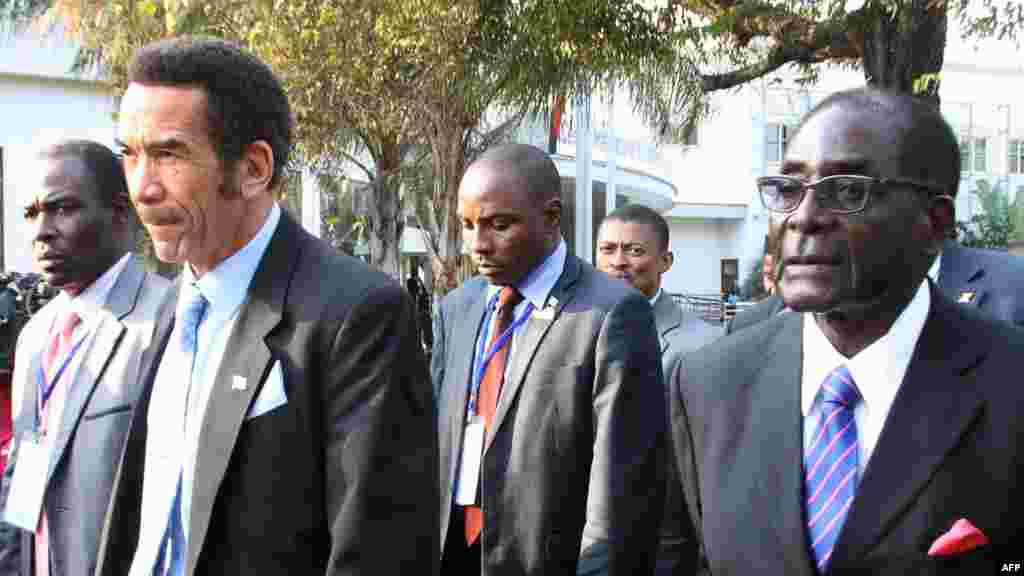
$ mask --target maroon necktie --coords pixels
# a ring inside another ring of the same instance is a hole
[[[509,337],[489,361],[480,383],[477,404],[477,411],[484,421],[484,438],[489,433],[503,382],[507,358],[512,341]],[[486,350],[490,349],[498,339],[512,324],[515,307],[524,299],[515,287],[505,286],[500,293],[494,323]],[[467,545],[472,545],[478,537],[482,529],[483,523],[482,509],[478,506],[465,506],[465,533]]]

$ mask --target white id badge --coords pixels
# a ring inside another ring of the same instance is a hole
[[[22,439],[18,448],[13,478],[4,513],[4,521],[28,531],[34,532],[38,525],[45,492],[49,460],[49,451],[46,446],[31,436],[27,436]]]
[[[484,423],[482,418],[474,415],[467,424],[464,431],[463,446],[461,458],[460,472],[456,489],[455,501],[457,505],[466,506],[477,504],[477,497],[484,437]]]

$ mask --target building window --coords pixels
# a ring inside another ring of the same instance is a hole
[[[1017,139],[1009,140],[1008,153],[1008,172],[1014,174],[1019,174],[1024,173],[1024,140]]]
[[[961,168],[962,172],[978,172],[983,173],[988,172],[987,138],[972,138],[962,137],[960,141]]]
[[[974,172],[987,172],[987,142],[985,138],[976,138],[973,143],[974,145]]]
[[[766,157],[768,162],[781,162],[784,156],[786,146],[788,142],[789,133],[789,129],[787,125],[778,123],[770,123],[766,125]]]

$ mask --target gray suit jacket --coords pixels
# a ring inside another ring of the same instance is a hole
[[[1024,547],[1024,520],[1019,512],[1024,498],[1024,429],[1018,408],[1024,404],[1024,388],[1015,385],[1024,330],[985,317],[945,299],[933,286],[931,308],[873,453],[865,469],[832,556],[828,574],[997,574],[1002,562],[1013,562]],[[758,573],[815,576],[806,535],[802,482],[803,423],[800,386],[803,347],[801,314],[786,313],[741,331],[683,359],[672,378],[671,412],[674,462],[681,472],[680,485],[700,545],[700,568],[718,576]],[[928,556],[930,545],[963,517],[987,536],[988,544],[953,556]],[[680,574],[693,574],[693,566]]]
[[[673,371],[677,363],[683,355],[709,344],[723,334],[722,329],[703,320],[695,314],[686,311],[674,301],[668,293],[663,293],[655,302],[653,309],[659,340],[663,371],[663,375],[667,378]]]
[[[434,574],[437,544],[437,461],[435,416],[425,360],[418,341],[413,306],[407,294],[392,278],[340,253],[306,232],[285,211],[251,282],[228,341],[201,426],[186,555],[185,575],[275,574]],[[144,362],[144,387],[122,455],[101,545],[99,576],[125,576],[134,558],[141,523],[166,522],[165,518],[140,518],[149,402],[158,363],[173,327],[174,309],[168,306],[157,325],[159,344]],[[287,402],[259,416],[247,417],[276,361],[281,365]],[[239,376],[249,384],[241,389],[233,385]]]
[[[95,567],[100,535],[119,456],[129,426],[131,411],[141,389],[139,371],[141,354],[151,345],[158,311],[165,301],[170,283],[158,275],[145,272],[140,263],[133,259],[128,262],[112,288],[94,334],[66,399],[62,420],[50,461],[47,490],[44,503],[49,525],[51,576],[90,574]],[[34,315],[19,335],[13,381],[15,390],[14,415],[14,451],[4,478],[0,499],[5,506],[21,435],[34,429],[41,350],[49,340],[48,334],[56,309],[52,301]],[[0,534],[0,574],[34,575],[33,534],[4,524]]]
[[[551,310],[533,315],[520,333],[483,454],[481,495],[486,517],[481,537],[483,575],[573,574],[582,549],[607,557],[608,572],[620,575],[652,574],[663,502],[666,417],[657,339],[651,307],[642,294],[590,266],[571,255],[550,297]],[[448,534],[455,512],[453,489],[459,463],[474,345],[485,313],[487,281],[475,277],[443,299],[436,323],[432,370],[439,401],[441,553],[445,538],[458,538],[461,534]]]
[[[721,328],[710,324],[676,304],[668,293],[663,293],[654,304],[654,313],[660,342],[663,371],[666,381],[684,355],[697,350],[715,341],[723,333]],[[665,498],[665,508],[658,554],[656,574],[660,576],[672,576],[682,566],[692,562],[697,550],[693,535],[685,518],[684,504],[678,485],[677,474],[670,462],[666,469],[667,487]]]

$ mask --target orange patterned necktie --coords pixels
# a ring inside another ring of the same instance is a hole
[[[479,387],[477,406],[478,413],[484,420],[485,439],[489,433],[503,382],[507,358],[511,343],[510,337],[491,358],[487,365]],[[489,350],[503,333],[512,325],[515,307],[524,299],[515,287],[505,286],[501,291],[496,312],[496,317],[487,348]],[[465,506],[465,534],[467,545],[472,545],[481,533],[484,524],[481,506]]]

